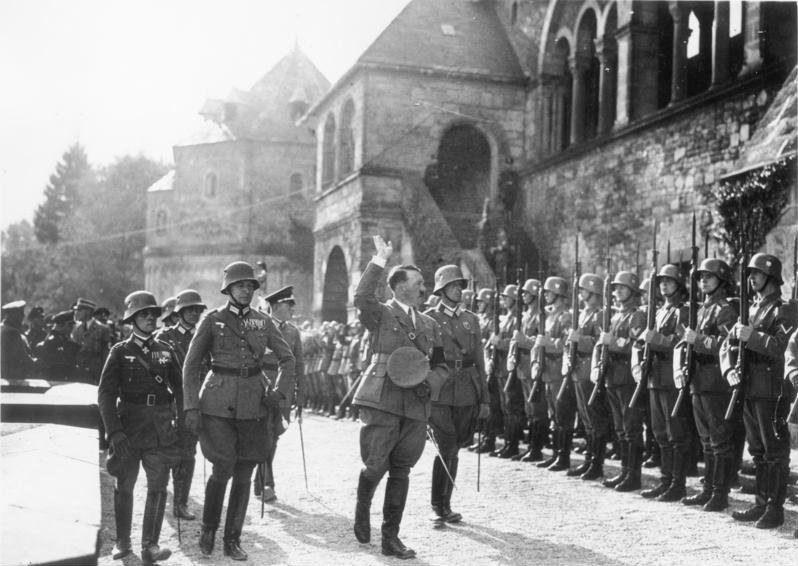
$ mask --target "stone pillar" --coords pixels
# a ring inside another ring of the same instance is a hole
[[[737,77],[742,77],[757,71],[762,67],[763,63],[761,26],[762,28],[762,7],[760,2],[745,2],[744,29],[745,38],[744,41],[744,64]]]
[[[658,31],[656,25],[629,24],[619,29],[616,34],[617,48],[617,84],[615,128],[622,128],[632,120],[654,112],[658,109],[658,69],[657,65],[658,47]],[[647,3],[642,3],[643,11],[648,7]]]
[[[684,99],[687,94],[687,41],[690,35],[689,24],[689,13],[681,3],[670,3],[669,8],[673,21],[672,73],[670,105],[672,105]]]
[[[616,41],[610,36],[595,39],[595,46],[600,68],[599,87],[599,101],[598,134],[607,133],[612,127],[615,114],[617,78],[618,77],[617,66],[618,59]]]
[[[716,87],[725,83],[729,80],[729,34],[730,16],[729,3],[725,0],[716,0],[714,4],[714,14],[712,30],[712,76],[711,87]]]
[[[576,144],[585,140],[585,128],[587,93],[586,75],[590,64],[590,60],[587,56],[581,55],[573,55],[568,59],[570,71],[572,76],[572,100],[570,132],[570,140],[571,144]]]

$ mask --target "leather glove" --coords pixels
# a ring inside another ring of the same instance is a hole
[[[261,403],[265,406],[272,409],[275,408],[279,408],[280,404],[285,398],[282,393],[277,390],[270,390],[264,394]]]
[[[738,374],[735,369],[731,369],[726,373],[725,378],[731,387],[734,387],[740,384],[740,379]]]
[[[631,368],[632,375],[636,383],[640,383],[642,379],[642,366],[637,364],[633,364]]]
[[[112,453],[122,459],[129,458],[131,451],[131,447],[128,439],[125,433],[121,431],[117,431],[111,435],[109,441],[111,445]]]
[[[185,411],[184,415],[185,427],[187,430],[196,436],[198,436],[200,427],[200,415],[199,410],[192,409]]]

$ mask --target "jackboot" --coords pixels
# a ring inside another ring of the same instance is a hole
[[[611,478],[606,479],[601,483],[606,487],[615,489],[614,488],[618,485],[625,479],[629,472],[629,457],[628,442],[624,440],[620,440],[618,449],[621,461],[621,469],[619,473]]]
[[[665,502],[672,502],[681,500],[685,495],[686,474],[690,463],[690,455],[686,452],[680,451],[674,449],[672,454],[672,477],[668,489],[657,498],[658,501]]]
[[[710,501],[714,489],[713,485],[714,477],[715,459],[713,454],[705,454],[704,458],[705,462],[702,489],[700,493],[695,495],[683,498],[681,502],[685,505],[703,505]]]
[[[570,458],[572,447],[573,430],[560,429],[559,437],[560,437],[558,454],[555,463],[550,466],[547,470],[556,472],[570,469]]]
[[[224,551],[224,555],[238,561],[247,560],[248,556],[242,549],[240,545],[240,538],[246,513],[249,497],[249,483],[238,483],[234,481],[232,484],[228,504],[223,539]]]
[[[197,516],[189,511],[187,504],[191,486],[195,464],[194,460],[181,461],[173,470],[173,516],[182,520],[195,520]]]
[[[561,438],[560,431],[559,427],[556,427],[554,433],[552,436],[552,455],[548,458],[536,464],[536,467],[541,468],[547,468],[552,465],[557,461],[559,453],[560,443]]]
[[[783,506],[786,498],[787,480],[789,469],[779,462],[767,464],[768,474],[769,496],[765,511],[755,525],[758,529],[770,529],[780,527],[784,522],[784,511]]]
[[[355,513],[354,532],[357,540],[361,543],[366,543],[370,542],[370,509],[373,496],[379,482],[370,480],[366,475],[364,471],[360,471],[357,490],[357,499]]]
[[[148,491],[144,511],[142,531],[142,544],[141,559],[144,565],[150,565],[168,559],[171,555],[171,551],[167,548],[160,548],[158,544],[162,525],[166,502],[166,491]]]
[[[118,560],[130,555],[132,551],[131,538],[132,519],[133,509],[133,494],[114,489],[114,510],[116,526],[116,541],[112,553],[112,559]]]
[[[538,462],[544,460],[542,449],[545,444],[547,436],[547,422],[539,421],[535,421],[531,424],[530,441],[530,448],[527,454],[520,458],[520,461],[525,462]]]
[[[630,444],[628,450],[628,473],[621,483],[616,486],[614,490],[621,492],[627,492],[639,490],[641,486],[641,471],[643,447]]]
[[[410,559],[416,556],[415,551],[405,546],[398,536],[409,487],[409,478],[403,478],[389,477],[386,483],[385,496],[383,510],[383,521],[381,530],[382,536],[381,550],[383,555],[392,556],[402,559]]]
[[[213,552],[215,541],[215,533],[219,525],[226,487],[226,483],[220,483],[210,478],[206,485],[205,496],[203,510],[202,529],[199,544],[200,549],[203,555],[209,555]]]
[[[641,492],[642,497],[650,499],[657,498],[668,490],[673,476],[673,448],[668,446],[659,446],[660,462],[660,483],[654,487]]]
[[[483,436],[482,442],[477,448],[474,452],[483,453],[491,453],[496,450],[496,436]]]
[[[587,472],[591,465],[595,448],[595,437],[591,435],[587,437],[587,443],[584,452],[584,462],[579,466],[568,470],[565,474],[569,477],[580,477]]]
[[[447,523],[459,523],[462,519],[462,515],[451,510],[451,497],[454,489],[454,485],[447,475],[445,478],[445,488],[443,500],[443,520]],[[452,477],[452,480],[456,480],[459,462],[459,458],[457,454],[454,454],[449,460],[449,471]]]
[[[646,443],[649,456],[644,463],[642,467],[649,468],[661,467],[661,450],[659,446],[656,441],[652,438]]]
[[[593,437],[592,453],[592,457],[589,468],[580,477],[580,479],[586,481],[596,480],[603,476],[603,466],[605,458],[606,448],[606,438],[598,436],[600,437]]]
[[[703,506],[703,511],[714,512],[725,510],[728,506],[729,481],[734,465],[734,461],[732,457],[714,458],[714,471],[712,479],[712,492],[711,497],[707,503]],[[704,485],[706,488],[706,480]]]
[[[433,512],[431,518],[436,528],[442,527],[445,522],[444,502],[447,483],[448,479],[440,457],[436,456],[434,459],[431,482],[431,497],[430,501]]]
[[[769,493],[768,472],[765,462],[756,462],[755,465],[755,504],[744,511],[736,511],[732,513],[733,519],[743,522],[747,522],[758,521],[765,513]]]

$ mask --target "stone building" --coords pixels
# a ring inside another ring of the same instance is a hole
[[[647,257],[654,218],[661,222],[660,242],[670,241],[674,261],[688,249],[691,213],[698,213],[712,253],[726,253],[714,205],[720,185],[740,172],[777,161],[791,173],[788,210],[774,234],[787,234],[798,222],[794,179],[795,115],[796,4],[792,2],[585,0],[413,0],[320,100],[311,107],[305,119],[316,131],[317,151],[313,312],[322,318],[350,319],[352,290],[372,252],[371,234],[382,233],[400,250],[401,260],[418,263],[429,277],[442,262],[457,262],[481,285],[514,280],[516,266],[533,272],[541,264],[549,274],[569,275],[574,237],[580,231],[585,269],[599,271],[608,240],[616,268],[634,268],[638,249]],[[781,254],[784,236],[768,237],[766,249]],[[767,161],[747,166],[747,152],[767,156]],[[775,134],[754,139],[764,124]]]
[[[197,131],[188,139],[173,146],[175,169],[149,188],[147,218],[148,228],[145,252],[146,287],[160,298],[166,298],[185,288],[195,288],[211,307],[223,301],[219,291],[222,268],[232,261],[242,259],[266,264],[264,292],[294,283],[299,315],[310,315],[313,247],[312,237],[315,166],[315,139],[305,126],[296,126],[296,122],[328,89],[330,84],[299,47],[295,47],[247,91],[234,90],[223,100],[207,100],[200,112],[202,120]]]

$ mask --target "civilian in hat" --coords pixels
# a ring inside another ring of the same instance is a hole
[[[88,299],[78,298],[73,308],[76,324],[72,331],[71,339],[80,346],[77,358],[78,376],[78,381],[94,384],[98,384],[101,372],[112,341],[111,331],[107,326],[93,318],[93,314],[96,308],[96,303]]]
[[[273,437],[266,460],[258,466],[254,482],[254,494],[261,497],[267,502],[276,500],[273,464],[278,438],[286,430],[282,420],[289,421],[291,406],[295,404],[297,408],[297,418],[301,420],[301,408],[304,402],[303,388],[304,372],[302,343],[299,329],[291,321],[296,303],[293,293],[293,286],[286,286],[268,295],[264,299],[269,306],[271,316],[275,324],[290,347],[295,359],[295,381],[290,397],[281,401],[279,410],[271,411],[269,418],[271,426],[269,432]],[[275,381],[277,377],[278,361],[273,352],[266,352],[262,366],[269,380]]]
[[[393,254],[393,247],[379,236],[373,236],[376,254],[367,266],[355,292],[354,304],[358,308],[360,321],[374,335],[371,361],[355,394],[354,404],[360,406],[360,417],[363,424],[360,434],[360,450],[364,466],[359,475],[354,529],[357,540],[362,543],[370,542],[370,507],[374,492],[383,476],[388,473],[383,510],[382,537],[382,554],[404,559],[415,558],[415,551],[405,546],[398,536],[409,488],[409,473],[423,452],[431,399],[436,402],[448,374],[442,343],[441,329],[434,319],[417,311],[426,291],[420,269],[412,265],[399,265],[390,270],[387,280],[394,297],[384,304],[378,300],[377,293],[387,262]]]
[[[41,371],[44,378],[50,380],[74,381],[75,377],[77,354],[80,348],[70,337],[72,329],[75,323],[72,311],[67,310],[58,313],[52,317],[52,326],[47,336],[38,348]]]
[[[34,361],[27,340],[24,335],[23,328],[25,301],[21,300],[2,305],[2,322],[0,322],[0,377],[7,379],[27,379],[33,376]]]
[[[38,345],[41,342],[47,337],[47,330],[45,321],[44,310],[41,306],[34,306],[27,315],[28,323],[28,329],[26,333],[26,338],[30,347],[32,352],[35,352]]]

